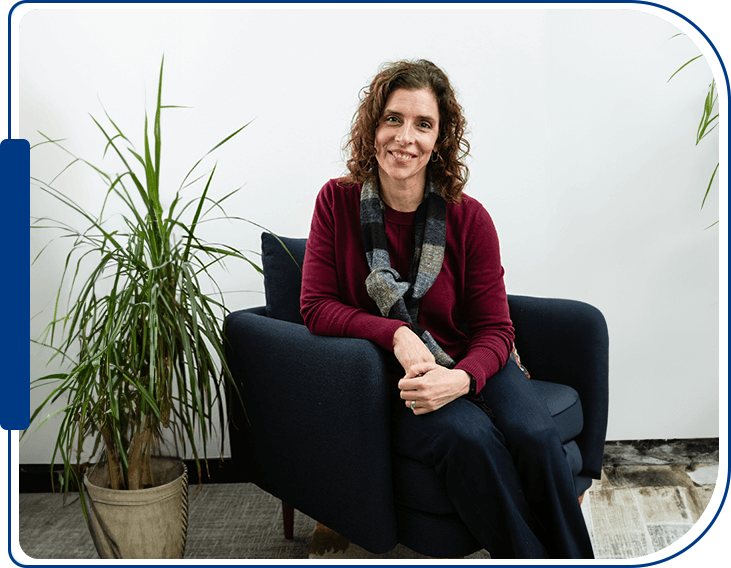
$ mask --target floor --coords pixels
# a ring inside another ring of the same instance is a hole
[[[663,549],[686,533],[702,514],[713,492],[718,472],[718,439],[708,440],[620,442],[608,442],[605,452],[605,465],[602,479],[595,482],[586,496],[582,507],[592,538],[597,558],[612,559],[636,558]],[[312,546],[317,522],[300,512],[296,513],[294,539],[285,541],[282,532],[281,509],[277,500],[251,484],[207,484],[190,501],[189,529],[185,557],[193,559],[271,559],[424,558],[410,550],[400,547],[384,555],[372,555],[356,546]],[[19,494],[19,545],[29,557],[37,559],[94,559],[96,554],[76,498],[70,496],[65,506],[59,494]],[[483,550],[468,558],[490,558]]]
[[[644,446],[607,445],[602,479],[594,483],[582,506],[597,558],[613,559],[634,558],[662,550],[680,538],[697,522],[711,499],[718,474],[718,451],[708,446],[695,448],[668,444],[652,444]]]

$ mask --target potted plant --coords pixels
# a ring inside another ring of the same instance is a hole
[[[221,203],[233,193],[216,201],[208,195],[215,169],[203,175],[194,175],[203,157],[187,172],[169,206],[163,209],[160,192],[161,112],[172,107],[162,104],[163,58],[150,139],[145,113],[144,149],[138,152],[107,113],[107,127],[92,117],[104,137],[104,153],[111,152],[120,161],[121,173],[109,174],[76,156],[69,165],[79,162],[96,170],[105,184],[103,212],[96,216],[52,186],[32,178],[35,184],[62,207],[79,215],[84,225],[78,228],[46,218],[34,219],[32,229],[56,228],[72,242],[57,295],[53,318],[38,343],[52,349],[54,357],[64,358],[68,369],[39,378],[31,382],[31,388],[53,384],[52,392],[35,408],[31,422],[55,400],[65,400],[60,427],[51,462],[63,461],[62,491],[78,486],[84,514],[101,557],[149,558],[182,557],[184,551],[188,492],[187,472],[181,459],[155,458],[156,449],[163,443],[191,451],[201,480],[201,461],[205,462],[211,432],[217,428],[221,434],[221,452],[226,421],[223,403],[225,388],[236,388],[224,357],[222,324],[225,308],[210,270],[228,259],[241,259],[261,270],[238,250],[226,245],[203,242],[197,230],[208,215],[226,216]],[[72,286],[67,314],[58,311],[64,282]],[[112,504],[117,499],[151,505],[159,511]],[[198,196],[184,202],[183,195],[197,185],[202,188]],[[243,126],[214,146],[204,158],[243,130]],[[84,450],[95,464],[87,469],[82,482]],[[105,214],[112,200],[120,204],[121,213]],[[44,142],[63,148],[59,142],[42,134]],[[205,294],[203,283],[217,291],[216,297]],[[118,518],[131,511],[131,521]],[[162,528],[163,521],[172,521],[171,528]],[[165,543],[163,532],[172,539]]]

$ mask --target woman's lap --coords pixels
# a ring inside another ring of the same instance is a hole
[[[480,542],[498,557],[540,558],[549,555],[554,558],[592,558],[591,546],[573,488],[573,477],[566,461],[557,430],[545,403],[535,392],[529,380],[512,360],[488,381],[482,393],[493,414],[492,419],[478,406],[462,397],[431,413],[416,415],[402,404],[394,403],[393,446],[398,453],[435,466],[438,473],[444,477],[450,497],[458,511]]]
[[[531,439],[539,439],[534,443],[543,443],[546,438],[558,437],[553,421],[544,402],[535,392],[529,380],[512,360],[504,368],[488,380],[482,394],[493,414],[492,419],[478,406],[463,398],[454,401],[434,412],[416,416],[406,407],[396,409],[394,428],[394,442],[396,450],[407,455],[413,451],[414,435],[423,436],[427,439],[444,436],[457,436],[488,444],[499,443],[509,449],[511,454],[520,453],[527,446],[532,446]]]

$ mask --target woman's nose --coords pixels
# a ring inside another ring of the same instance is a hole
[[[414,141],[414,136],[412,127],[408,124],[403,124],[399,129],[396,136],[396,141],[401,144],[405,145],[409,144]]]

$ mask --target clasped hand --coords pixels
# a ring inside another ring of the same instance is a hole
[[[470,378],[464,370],[450,369],[436,364],[434,357],[418,336],[408,326],[401,326],[394,335],[394,354],[406,372],[405,376],[399,381],[398,386],[401,392],[400,396],[404,400],[407,407],[412,408],[415,414],[423,414],[434,411],[469,392]]]

